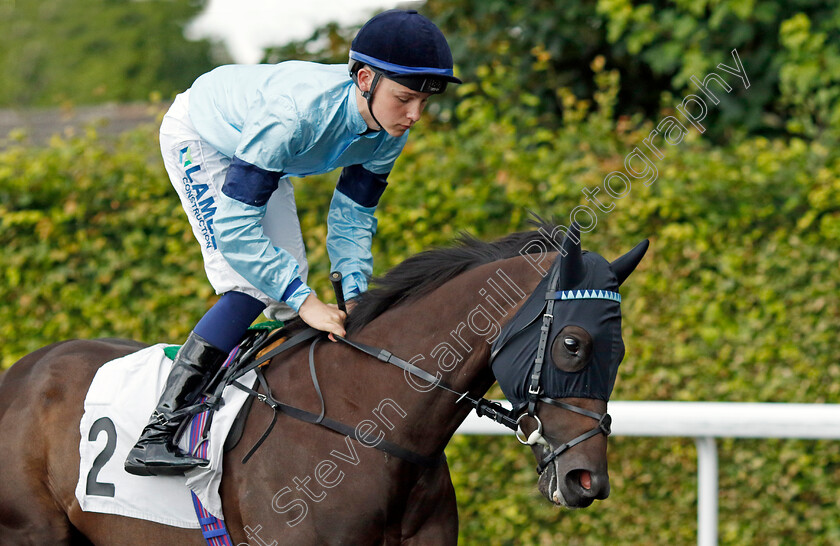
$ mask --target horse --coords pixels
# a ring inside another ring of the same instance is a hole
[[[273,358],[263,373],[275,399],[317,413],[324,399],[327,415],[360,431],[354,439],[280,413],[273,431],[245,465],[240,462],[274,416],[270,407],[254,402],[237,447],[226,453],[220,491],[227,527],[235,544],[401,544],[456,544],[458,536],[457,498],[442,450],[478,400],[498,378],[514,409],[483,411],[519,425],[517,438],[529,445],[539,465],[538,488],[549,503],[579,509],[609,495],[606,449],[610,421],[605,409],[625,347],[621,338],[618,288],[643,258],[647,239],[611,263],[596,253],[581,250],[578,228],[541,224],[539,229],[512,234],[490,243],[463,234],[457,244],[416,254],[389,271],[359,298],[347,317],[347,340],[384,348],[408,366],[390,366],[345,343],[322,340],[307,351],[302,347]],[[74,494],[79,472],[79,425],[88,386],[100,365],[145,346],[129,340],[64,340],[24,356],[0,377],[0,456],[4,473],[0,485],[0,544],[163,544],[202,545],[205,541],[199,532],[126,517],[82,511]],[[380,440],[415,457],[378,449]],[[313,388],[309,358],[317,371],[320,393]],[[423,371],[412,375],[405,367]]]

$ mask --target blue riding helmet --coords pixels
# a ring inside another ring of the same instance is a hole
[[[380,77],[385,77],[416,91],[433,94],[444,93],[448,82],[459,84],[463,82],[454,76],[452,55],[445,37],[435,24],[415,10],[394,10],[379,13],[362,27],[351,44],[349,65],[350,75],[357,84],[357,72],[364,65],[370,66],[376,73],[370,91],[363,94],[369,102]]]

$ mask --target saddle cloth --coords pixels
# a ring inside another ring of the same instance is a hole
[[[215,517],[223,519],[219,486],[221,482],[224,442],[248,394],[230,385],[223,392],[224,405],[214,413],[210,429],[207,467],[190,470],[186,476],[166,476],[144,477],[127,474],[123,466],[127,454],[136,441],[157,403],[173,362],[163,354],[167,344],[157,344],[107,363],[97,371],[84,401],[84,414],[80,423],[80,469],[76,496],[83,511],[116,514],[186,528],[201,528],[196,518],[191,495],[192,490],[207,510]],[[257,374],[252,371],[240,378],[242,385],[253,385]],[[179,444],[182,449],[186,448],[189,434],[184,434]]]

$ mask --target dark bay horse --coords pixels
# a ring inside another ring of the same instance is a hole
[[[561,249],[554,239],[560,229],[543,224],[539,230],[514,234],[490,244],[465,238],[455,247],[424,252],[402,263],[379,280],[378,287],[362,296],[348,318],[348,339],[386,349],[439,378],[453,391],[478,399],[495,383],[494,371],[514,408],[542,471],[537,486],[550,502],[572,508],[585,507],[609,494],[606,454],[608,427],[606,405],[623,351],[617,290],[645,254],[646,241],[611,263],[592,252],[582,252],[574,228],[566,235]],[[321,341],[313,354],[328,416],[363,431],[361,442],[281,414],[276,427],[246,465],[240,462],[274,416],[266,405],[254,403],[239,444],[225,456],[221,492],[227,525],[235,544],[265,545],[276,544],[456,544],[458,533],[455,493],[445,461],[439,456],[472,407],[460,395],[432,385],[341,343]],[[0,378],[0,544],[180,544],[205,544],[200,532],[130,518],[82,511],[74,494],[79,470],[79,428],[85,394],[97,369],[104,363],[139,349],[139,343],[113,340],[70,340],[45,347],[21,359]],[[264,373],[276,399],[315,412],[321,407],[310,376],[308,350],[296,350],[274,360]],[[381,439],[414,453],[437,460],[439,464],[419,465],[374,448]],[[534,353],[544,360],[542,379],[534,379]],[[532,324],[542,325],[543,337],[532,333]]]

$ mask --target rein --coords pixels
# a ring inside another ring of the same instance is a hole
[[[321,412],[317,414],[280,402],[273,397],[264,374],[258,367],[257,372],[258,382],[265,392],[261,393],[244,385],[237,381],[232,384],[266,404],[273,410],[273,418],[268,428],[243,459],[243,464],[247,462],[268,436],[276,423],[278,412],[308,423],[319,425],[338,433],[352,438],[365,445],[371,445],[359,438],[355,428],[325,416],[325,402],[315,373],[314,362],[314,348],[322,337],[317,337],[311,342],[309,351],[310,373],[321,404]],[[380,450],[417,465],[431,467],[436,466],[444,460],[442,455],[435,457],[423,456],[380,438],[375,445]]]
[[[351,341],[340,336],[334,336],[339,340],[356,349],[376,358],[381,361],[394,365],[415,376],[434,385],[434,387],[443,389],[458,396],[456,404],[464,400],[468,401],[480,417],[488,417],[512,430],[516,431],[518,424],[517,420],[512,417],[511,412],[496,402],[483,398],[475,399],[469,396],[468,392],[459,392],[446,383],[422,369],[394,355],[387,350]]]
[[[247,462],[268,436],[276,423],[278,412],[282,412],[296,419],[309,423],[319,425],[368,445],[364,440],[359,438],[355,428],[325,416],[326,411],[325,404],[315,370],[314,347],[326,334],[313,328],[309,328],[292,337],[276,348],[238,370],[226,383],[231,384],[269,406],[273,411],[273,418],[267,429],[243,459],[243,464]],[[260,366],[278,355],[310,340],[309,357],[310,374],[321,405],[321,412],[317,414],[280,402],[274,398]],[[469,396],[467,392],[458,392],[429,373],[398,357],[386,350],[351,341],[340,336],[335,337],[342,342],[381,361],[400,368],[416,377],[459,396],[457,403],[466,400],[474,406],[477,415],[489,417],[513,430],[517,429],[517,421],[510,416],[509,410],[497,403],[483,398],[475,399]],[[437,456],[424,456],[380,438],[373,447],[402,459],[418,465],[430,467],[436,466],[445,460],[443,453]],[[258,382],[263,389],[264,394],[239,382],[240,378],[252,370],[256,370]]]

